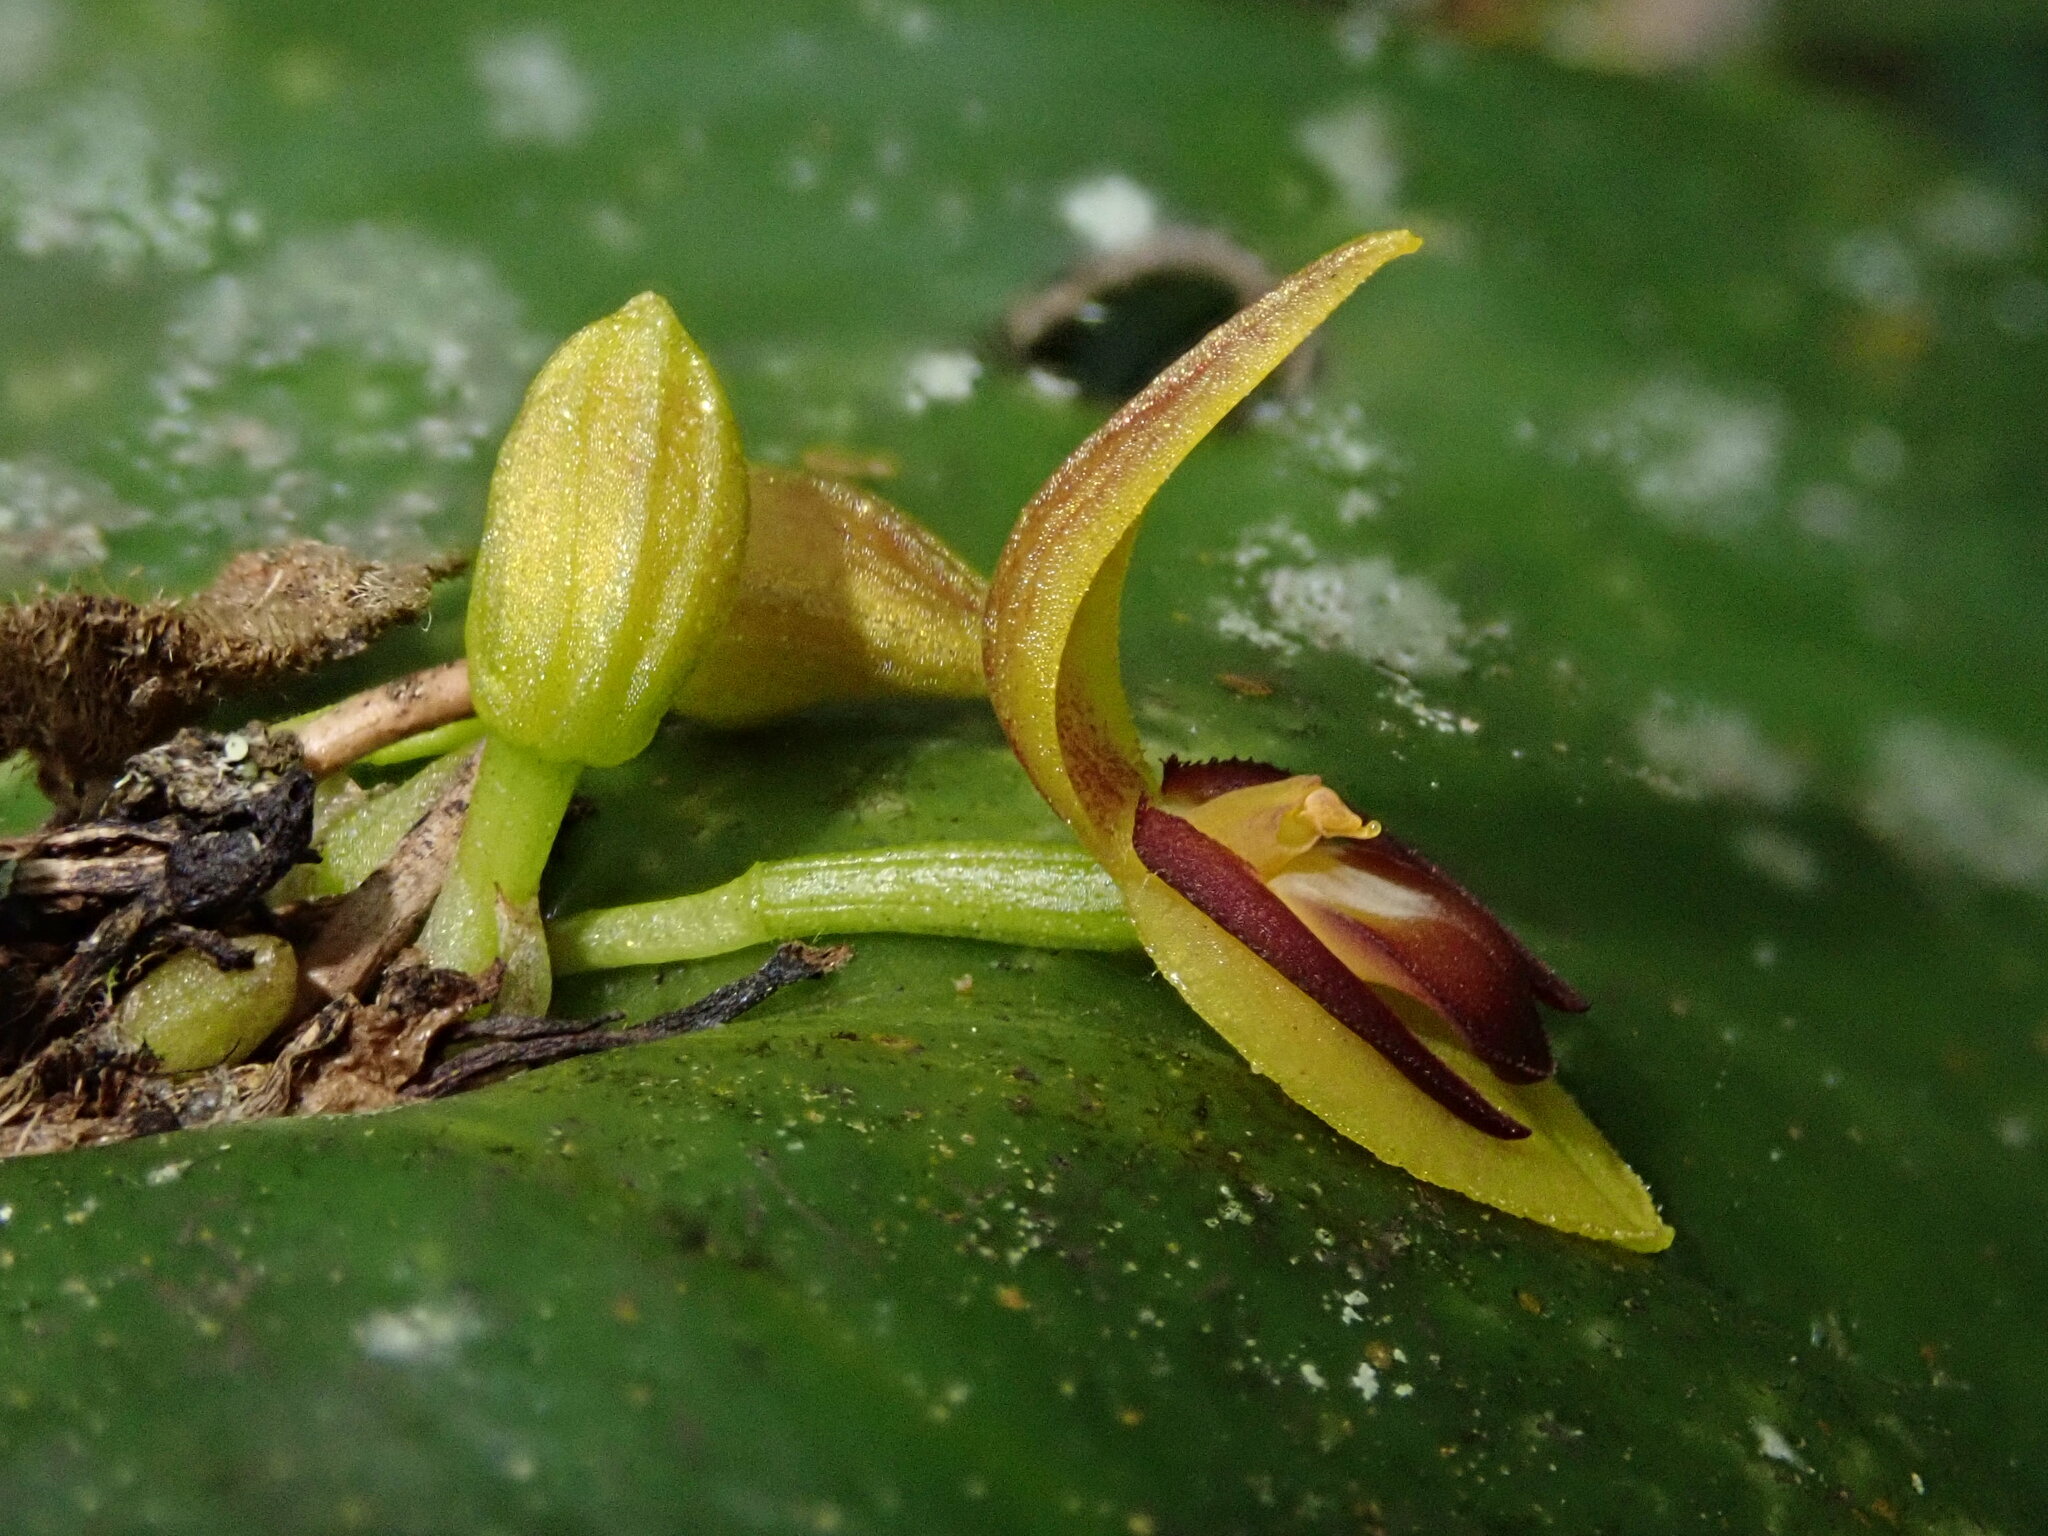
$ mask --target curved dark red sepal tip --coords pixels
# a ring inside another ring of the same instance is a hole
[[[1132,848],[1146,867],[1374,1049],[1415,1086],[1450,1113],[1481,1132],[1507,1141],[1528,1137],[1529,1129],[1499,1110],[1434,1055],[1367,984],[1338,959],[1238,855],[1185,820],[1141,798],[1135,814]]]
[[[1169,755],[1162,764],[1162,798],[1200,804],[1237,790],[1279,782],[1294,776],[1285,769],[1248,759],[1220,759],[1189,763]]]

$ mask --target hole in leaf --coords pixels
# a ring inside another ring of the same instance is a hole
[[[1273,275],[1260,258],[1213,231],[1172,228],[1134,248],[1092,257],[1050,286],[1016,302],[1005,321],[1010,352],[1022,364],[1064,381],[1080,394],[1116,404],[1126,400],[1217,325],[1272,287]],[[1278,387],[1291,390],[1305,377],[1306,358],[1299,352],[1283,370]]]
[[[1136,393],[1164,367],[1239,308],[1235,291],[1202,272],[1159,272],[1103,291],[1039,337],[1026,354],[1027,361],[1075,384],[1085,395],[1120,400]]]

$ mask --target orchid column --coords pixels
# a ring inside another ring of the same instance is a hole
[[[738,432],[713,372],[664,299],[648,292],[571,337],[542,368],[503,444],[493,477],[465,629],[472,695],[489,735],[455,867],[421,940],[437,964],[476,972],[515,946],[527,963],[520,1006],[545,1006],[546,963],[535,904],[541,875],[581,769],[619,764],[643,751],[679,686],[733,601],[746,543],[748,489]]]

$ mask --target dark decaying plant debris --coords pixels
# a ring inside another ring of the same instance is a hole
[[[488,1042],[446,1058],[409,1090],[409,1097],[441,1097],[509,1073],[624,1046],[673,1038],[726,1024],[791,983],[822,977],[838,970],[853,956],[851,946],[816,947],[786,942],[756,972],[715,990],[696,1003],[657,1015],[631,1028],[616,1029],[617,1014],[582,1022],[512,1015],[494,1015],[465,1021],[449,1037],[455,1042]]]
[[[467,711],[466,674],[458,662],[362,694],[315,723],[310,749],[297,735],[253,724],[238,732],[167,731],[222,692],[350,654],[389,626],[423,612],[434,580],[454,566],[381,567],[314,543],[236,557],[203,595],[147,605],[82,594],[44,597],[0,612],[0,755],[35,751],[60,813],[42,832],[0,841],[0,1157],[66,1150],[159,1132],[289,1115],[356,1112],[449,1095],[520,1069],[724,1025],[788,984],[838,970],[852,951],[784,944],[756,973],[638,1026],[486,1012],[514,995],[501,964],[478,976],[434,968],[410,945],[453,866],[476,773],[476,752],[402,838],[385,864],[344,896],[272,909],[278,882],[313,851],[315,778],[395,735]],[[195,948],[225,970],[252,963],[239,936],[278,933],[294,943],[301,985],[291,1014],[249,1062],[173,1077],[115,1026],[114,1005],[126,989],[172,953]]]
[[[247,965],[249,956],[221,930],[260,915],[260,896],[307,856],[313,828],[314,782],[301,765],[295,739],[255,726],[227,735],[188,730],[131,758],[92,820],[0,844],[0,1071],[16,1066],[52,1039],[102,1022],[116,986],[180,947],[200,948],[226,967]]]
[[[461,568],[461,561],[384,565],[317,542],[301,541],[277,549],[237,554],[208,589],[189,599],[145,602],[86,592],[55,593],[0,611],[0,759],[27,748],[38,760],[44,789],[65,817],[82,810],[123,760],[193,719],[225,691],[247,689],[353,654],[392,626],[418,618],[426,610],[435,581]]]
[[[294,1115],[362,1112],[446,1096],[507,1074],[577,1056],[694,1033],[729,1023],[788,984],[829,974],[851,958],[847,946],[823,949],[792,943],[781,946],[759,970],[688,1005],[627,1029],[610,1028],[613,1018],[585,1021],[506,1015],[472,1017],[497,994],[498,967],[478,977],[432,967],[406,950],[383,973],[368,1001],[342,997],[299,1025],[265,1061],[173,1078],[155,1074],[147,1053],[113,1038],[105,1026],[60,1039],[0,1084],[0,1157],[37,1154],[126,1140],[140,1135]]]

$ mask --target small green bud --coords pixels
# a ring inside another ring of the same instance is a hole
[[[554,761],[611,766],[638,754],[734,598],[746,543],[747,477],[736,427],[711,367],[662,298],[648,292],[568,339],[535,378],[497,459],[468,611],[466,638],[475,708],[492,731]]]
[[[177,954],[141,978],[122,998],[112,1018],[116,1028],[130,1042],[150,1048],[166,1072],[187,1072],[243,1060],[285,1021],[294,1001],[297,981],[297,960],[289,943],[270,935],[236,940],[254,953],[254,964],[243,970],[220,970],[206,956],[190,950]]]

